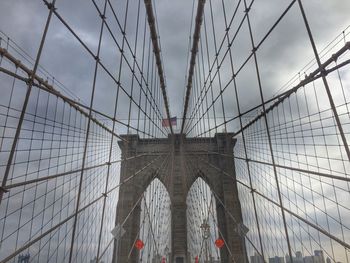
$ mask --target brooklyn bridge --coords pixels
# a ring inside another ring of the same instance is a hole
[[[249,263],[327,263],[350,262],[350,5],[350,1],[268,0],[42,0],[1,0],[0,8],[0,262],[157,263]]]

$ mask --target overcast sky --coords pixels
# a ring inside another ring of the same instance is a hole
[[[182,111],[181,104],[185,82],[184,77],[186,73],[186,63],[190,21],[192,6],[192,1],[187,0],[169,1],[157,1],[157,5],[159,26],[170,101],[173,113],[179,116]],[[276,90],[303,67],[313,56],[311,48],[307,38],[305,28],[302,23],[298,7],[296,4],[275,32],[263,47],[259,57],[264,76],[263,83],[271,89]],[[305,7],[318,49],[321,49],[345,28],[350,24],[349,12],[350,8],[350,1],[339,0],[329,1],[308,0],[304,1]],[[259,0],[254,3],[251,17],[255,40],[259,41],[290,1],[266,1]],[[217,35],[222,37],[225,28],[219,26],[223,20],[221,5],[221,1],[214,0],[212,2],[217,11]],[[237,41],[240,48],[237,52],[239,57],[247,57],[248,53],[243,53],[251,50],[248,38],[241,36],[242,39]],[[231,18],[234,6],[233,1],[225,1],[225,6],[227,10],[227,16]],[[206,4],[206,14],[209,19],[208,8],[210,4]],[[239,13],[244,13],[241,8]]]
[[[310,60],[314,58],[310,43],[297,4],[295,4],[290,11],[258,51],[258,58],[264,95],[268,98],[273,95]],[[155,0],[161,46],[171,112],[173,116],[181,117],[186,80],[189,39],[193,4],[197,5],[191,0]],[[40,63],[46,69],[87,105],[90,98],[95,62],[72,36],[57,18],[53,15]],[[36,0],[0,0],[0,30],[6,34],[32,57],[36,56],[48,12],[42,1]],[[321,50],[350,24],[350,0],[304,0],[305,9],[313,33],[317,48]],[[90,0],[57,0],[57,11],[83,40],[90,49],[96,52],[100,27],[100,19]],[[256,0],[251,11],[250,15],[255,42],[258,43],[290,2],[290,0]],[[256,83],[256,78],[252,76],[253,64],[249,64],[246,70],[242,70],[237,80],[242,109],[246,110],[258,104],[260,100]],[[101,71],[97,83],[94,107],[112,117],[114,108],[113,104],[116,92],[115,83]],[[245,22],[232,49],[235,63],[238,68],[251,52],[251,47],[248,29]],[[101,60],[116,76],[120,57],[119,52],[106,33],[102,39]],[[221,1],[212,0],[217,43],[220,43],[225,32]],[[135,22],[137,10],[137,0],[130,0],[129,22],[126,30],[131,46],[134,42]],[[237,114],[232,89],[225,93],[225,104],[229,109],[227,115],[231,116]],[[120,119],[127,118],[128,97],[123,94],[118,111]],[[125,10],[125,0],[112,0],[119,18],[123,21]],[[232,17],[236,1],[224,0],[228,19]],[[232,28],[236,28],[245,11],[241,4]],[[230,69],[223,66],[221,78],[226,81],[231,77]],[[208,29],[211,30],[210,25],[209,0],[207,0],[205,12]],[[131,79],[126,77],[122,83],[130,89]],[[112,30],[118,31],[116,22],[111,22]],[[110,10],[106,15],[108,22],[112,20]],[[104,0],[96,0],[100,9]],[[349,83],[349,76],[344,76],[344,83]],[[213,50],[209,59],[215,58]],[[137,49],[139,55],[141,50],[139,45]],[[145,17],[141,15],[142,25]],[[117,133],[126,133],[123,129]],[[143,11],[143,0],[140,5]]]
[[[158,0],[156,4],[166,79],[172,114],[180,117],[182,111],[187,61],[188,44],[193,0]],[[268,89],[275,91],[303,67],[313,56],[300,15],[297,4],[295,5],[262,48],[258,58],[261,66],[264,86]],[[83,99],[88,100],[88,95],[81,87],[91,82],[91,62],[84,62],[81,48],[76,46],[72,38],[58,23],[55,17],[49,31],[48,40],[41,62],[44,67],[59,80]],[[39,41],[47,14],[47,9],[40,0],[2,0],[0,12],[0,29],[9,36],[26,51],[34,57],[37,51]],[[350,24],[349,12],[350,8],[350,1],[342,0],[322,1],[314,0],[303,1],[317,46],[320,50],[337,35]],[[96,49],[97,43],[96,36],[100,26],[91,2],[82,0],[69,1],[57,0],[57,8],[60,13],[87,43]],[[252,26],[257,43],[287,5],[289,1],[256,0],[251,14]],[[246,35],[248,31],[244,31],[237,42],[237,65],[246,56],[251,49]],[[217,34],[217,42],[221,41],[225,28],[218,26],[223,24],[221,1],[212,0],[212,4],[218,15],[214,14]],[[225,0],[228,19],[232,16],[234,6],[231,1]],[[77,66],[68,66],[71,57],[80,62]],[[209,3],[206,7],[206,18],[209,19]],[[244,12],[240,7],[238,18]],[[131,14],[136,12],[135,8],[131,8]],[[113,1],[122,5],[124,1]],[[267,92],[268,96],[274,92]]]

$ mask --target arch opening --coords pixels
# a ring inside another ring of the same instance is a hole
[[[170,196],[164,184],[156,177],[148,186],[144,192],[141,202],[140,225],[138,238],[134,240],[136,244],[137,239],[142,241],[143,246],[140,250],[139,257],[140,262],[160,262],[165,259],[166,262],[170,262],[171,246],[171,208],[170,210],[171,203]]]
[[[195,262],[197,257],[198,262],[214,262],[216,263],[221,262],[219,249],[215,246],[215,242],[219,237],[219,231],[217,218],[216,203],[215,197],[209,185],[199,176],[194,182],[190,188],[187,195],[186,202],[187,207],[186,211],[187,221],[187,243],[190,262]]]

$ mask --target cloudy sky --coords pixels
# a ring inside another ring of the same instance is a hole
[[[257,52],[264,95],[267,99],[272,96],[309,61],[314,58],[310,43],[296,3]],[[173,116],[181,117],[186,81],[189,39],[193,9],[197,2],[190,0],[154,0],[155,5],[170,107]],[[51,74],[69,90],[81,99],[82,103],[89,105],[95,62],[88,53],[57,18],[53,15],[40,63]],[[0,30],[14,41],[20,47],[32,57],[36,56],[48,12],[43,2],[38,0],[0,0]],[[305,8],[318,50],[324,47],[350,25],[350,0],[303,0]],[[97,51],[101,21],[91,0],[57,0],[57,11],[60,15],[84,42],[89,50]],[[290,2],[290,0],[255,0],[250,15],[255,42],[259,42]],[[260,100],[251,60],[237,79],[239,97],[243,111],[259,104]],[[116,93],[115,84],[105,72],[98,71],[94,108],[112,117]],[[102,38],[102,43],[100,56],[101,60],[114,75],[118,75],[120,54],[111,36],[105,33]],[[252,51],[247,24],[245,22],[232,48],[235,64],[238,68]],[[211,0],[217,43],[221,42],[225,32],[222,8],[222,2],[218,0]],[[138,4],[138,0],[130,0],[126,33],[132,48],[135,41],[135,32]],[[232,89],[226,91],[224,100],[228,115],[233,116],[237,113]],[[118,19],[123,23],[126,7],[126,0],[112,0]],[[121,95],[118,111],[118,117],[125,120],[128,116],[128,96]],[[121,40],[121,34],[110,10],[105,14],[114,34]],[[244,14],[244,9],[241,3],[229,34],[233,38],[233,33]],[[224,0],[225,8],[228,19],[232,16],[237,1]],[[121,71],[122,82],[128,91],[131,85],[130,71]],[[230,68],[226,65],[221,69],[222,79],[227,82],[231,76]],[[208,31],[211,31],[209,1],[207,0],[205,15]],[[138,55],[142,50],[143,44],[141,34],[136,48]],[[96,0],[96,5],[102,10],[104,0]],[[144,12],[141,13],[140,24],[144,24]],[[349,83],[350,79],[347,74],[344,78],[344,83]],[[213,61],[214,53],[212,48],[209,59]],[[209,46],[214,47],[211,37]],[[121,128],[117,133],[126,133]],[[142,0],[140,9],[144,10]],[[215,91],[218,92],[218,86],[214,86]],[[350,41],[348,35],[345,40]],[[29,105],[30,109],[36,105]],[[133,117],[138,115],[132,112]],[[318,186],[313,190],[318,191]],[[150,43],[146,41],[146,46]]]
[[[180,117],[182,113],[185,79],[187,68],[188,47],[193,1],[189,0],[158,0],[156,4],[166,79],[172,114]],[[271,95],[304,66],[313,56],[300,15],[296,4],[272,35],[270,40],[263,46],[259,55],[259,59],[262,70],[264,86],[273,91],[266,94]],[[88,84],[91,79],[91,61],[83,61],[85,56],[69,34],[54,17],[49,33],[41,63],[47,70],[76,94],[87,102],[89,92],[85,92],[81,87]],[[9,36],[28,53],[34,57],[37,51],[40,38],[46,18],[47,10],[42,1],[36,0],[1,0],[0,19],[1,30]],[[317,46],[320,50],[350,24],[349,12],[350,2],[343,0],[325,1],[309,0],[304,2],[305,7]],[[96,48],[98,41],[97,35],[100,25],[94,9],[90,1],[79,0],[71,1],[57,0],[57,10],[92,48]],[[251,15],[252,25],[256,41],[259,41],[290,1],[263,1],[259,0],[254,3]],[[218,43],[224,33],[222,12],[221,1],[213,0],[214,14]],[[237,43],[237,65],[251,51],[247,36],[247,31],[243,31]],[[234,6],[231,1],[226,0],[227,17],[231,17]],[[136,0],[131,1],[130,17],[135,14]],[[123,1],[116,0],[114,5],[124,7]],[[70,66],[72,56],[79,63]],[[206,7],[206,16],[209,20],[209,3]],[[238,18],[244,12],[240,7]],[[113,52],[101,51],[106,53],[106,57]],[[123,8],[117,11],[122,13]]]

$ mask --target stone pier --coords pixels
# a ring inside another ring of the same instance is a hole
[[[120,187],[119,201],[117,207],[116,224],[124,224],[125,233],[119,242],[114,244],[113,263],[138,262],[139,254],[137,250],[132,247],[139,229],[141,212],[138,204],[130,215],[129,214],[138,198],[156,176],[161,181],[168,177],[167,182],[163,182],[169,193],[171,202],[172,222],[172,235],[171,262],[178,263],[189,263],[194,261],[188,257],[187,244],[186,197],[191,186],[199,176],[206,182],[221,201],[216,200],[217,219],[220,235],[225,241],[225,246],[220,250],[221,262],[226,263],[234,262],[232,258],[237,262],[248,262],[244,240],[237,232],[237,225],[242,224],[241,208],[235,180],[235,170],[233,158],[233,150],[235,143],[231,133],[220,133],[211,138],[187,138],[183,135],[178,134],[160,139],[141,139],[136,135],[126,135],[122,137],[127,140],[119,142],[123,159],[134,156],[141,156],[121,163],[121,181],[135,174],[138,174]],[[164,166],[165,158],[168,158],[169,165]],[[147,165],[146,169],[140,170]]]

